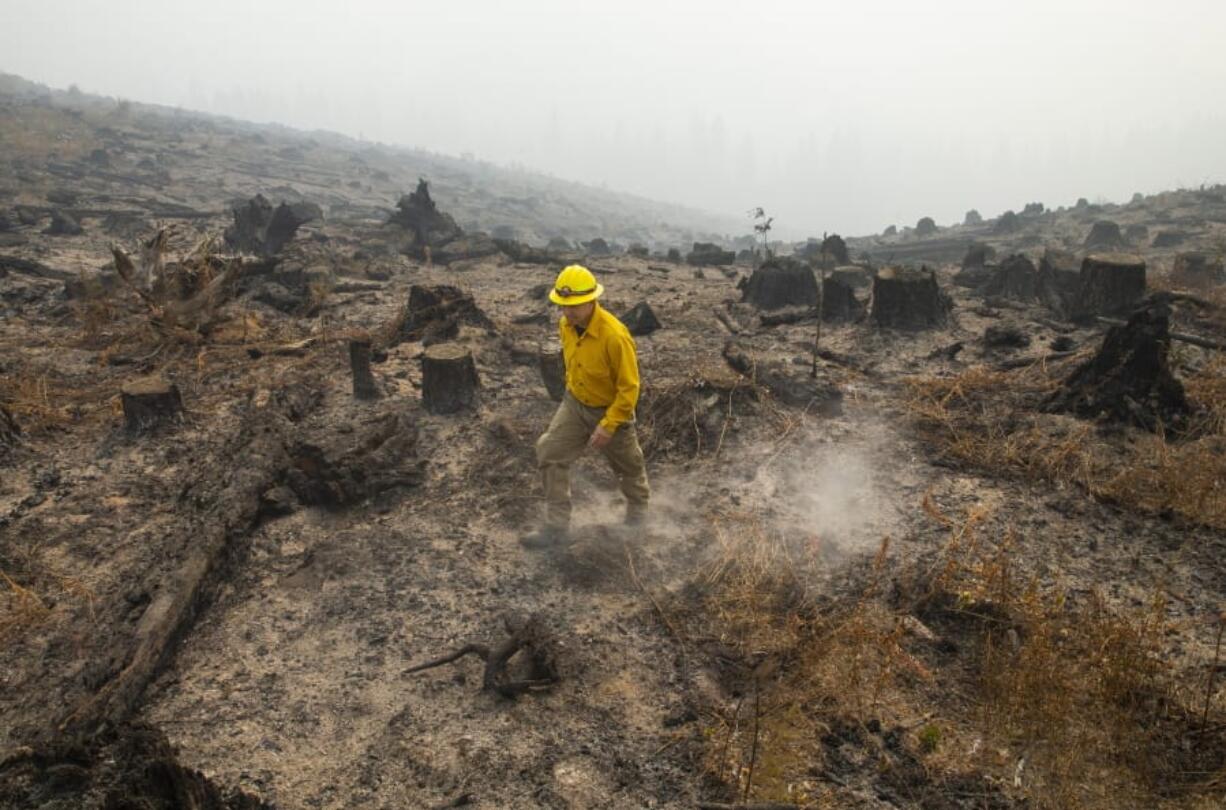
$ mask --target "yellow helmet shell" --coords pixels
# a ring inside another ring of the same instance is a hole
[[[553,289],[549,292],[549,298],[553,303],[563,306],[575,306],[593,301],[601,296],[604,291],[603,286],[598,283],[590,270],[580,265],[570,265],[563,269],[558,276]]]

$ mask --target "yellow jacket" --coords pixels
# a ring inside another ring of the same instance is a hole
[[[559,322],[559,330],[562,346],[567,389],[579,402],[590,407],[602,407],[606,409],[601,425],[612,434],[624,423],[632,419],[639,395],[640,383],[635,344],[628,330],[617,318],[597,304],[586,329],[580,334],[563,315]]]

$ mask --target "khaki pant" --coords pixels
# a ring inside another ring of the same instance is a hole
[[[536,453],[541,472],[546,504],[546,522],[549,527],[568,529],[571,514],[570,465],[581,455],[597,425],[604,415],[604,408],[586,406],[566,392],[545,433],[536,442]],[[649,488],[643,455],[633,422],[620,425],[609,444],[600,450],[618,478],[620,489],[627,501],[629,513],[645,512],[649,496]]]

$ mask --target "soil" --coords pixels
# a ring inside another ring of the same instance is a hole
[[[980,531],[1009,539],[1024,576],[1074,593],[1101,592],[1108,607],[1130,611],[1165,589],[1169,659],[1196,673],[1212,666],[1215,626],[1204,621],[1226,602],[1226,531],[1098,501],[1083,489],[1038,483],[957,462],[912,429],[904,381],[1000,362],[981,338],[1002,312],[952,282],[953,263],[934,275],[953,308],[942,324],[921,332],[880,331],[867,320],[823,325],[815,376],[813,320],[765,326],[738,301],[749,267],[702,274],[628,254],[587,259],[614,313],[646,300],[664,326],[636,339],[645,387],[640,414],[653,491],[652,521],[643,529],[621,526],[622,505],[610,472],[589,454],[574,469],[575,544],[555,552],[525,551],[517,539],[535,527],[541,505],[532,445],[555,411],[537,362],[557,330],[542,294],[560,268],[493,256],[440,267],[383,250],[378,228],[341,221],[307,224],[281,255],[279,271],[316,268],[327,282],[308,309],[287,312],[241,294],[224,301],[208,334],[169,335],[129,289],[99,282],[111,258],[99,218],[86,216],[83,235],[47,235],[27,224],[11,256],[57,270],[61,279],[4,264],[0,342],[4,407],[16,422],[0,449],[0,605],[0,801],[44,807],[107,807],[116,784],[162,807],[167,783],[205,798],[184,806],[310,808],[685,808],[738,798],[708,767],[708,721],[744,701],[747,671],[765,663],[730,650],[702,613],[721,525],[749,513],[787,541],[802,577],[796,598],[828,609],[859,598],[879,559],[888,580],[931,558],[950,532],[934,515],[981,514]],[[1035,787],[1008,779],[1020,749],[979,773],[943,772],[912,744],[913,728],[869,716],[832,719],[815,744],[824,753],[789,776],[797,791],[839,807],[1028,807]],[[400,329],[413,290],[458,289],[482,319],[449,321],[446,340],[473,355],[481,388],[472,411],[434,415],[421,406],[423,335]],[[220,141],[255,137],[190,120],[155,132],[116,123],[120,143],[205,164]],[[179,389],[184,419],[145,433],[126,432],[117,399],[125,382],[156,373]],[[1106,326],[1057,322],[1040,303],[1011,303],[1010,326],[1030,336],[1036,362],[1051,344],[1098,347]],[[521,625],[505,617],[530,617],[549,664],[512,658],[505,677],[534,682],[526,689],[486,689],[488,658]],[[167,245],[179,257],[228,224],[222,189],[199,185],[180,198],[212,215],[186,220]],[[308,201],[322,186],[273,161],[287,177],[256,166],[219,172],[251,192],[280,182]],[[968,660],[934,643],[920,656],[933,673],[933,712],[954,712],[939,688],[964,678]],[[379,398],[354,399],[348,346],[354,335],[374,335],[370,364]],[[954,650],[971,648],[974,628],[924,615]],[[1172,326],[1207,333],[1217,321],[1185,307]],[[1129,427],[1091,436],[1109,451],[1130,441]],[[410,670],[468,646],[487,650],[423,671]],[[66,301],[63,277],[84,279],[95,293]],[[375,175],[336,168],[339,157],[316,144],[337,180]],[[289,146],[268,130],[257,145],[272,155]],[[1045,429],[1070,431],[1075,416],[1048,414]],[[1204,358],[1187,353],[1172,368],[1177,375]],[[174,777],[151,780],[147,760]],[[22,185],[21,203],[42,192]]]

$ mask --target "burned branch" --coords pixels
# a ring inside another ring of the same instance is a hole
[[[482,686],[483,691],[495,692],[505,698],[513,699],[524,693],[549,687],[559,680],[556,658],[557,643],[542,618],[536,615],[525,618],[508,616],[502,621],[509,638],[492,647],[475,643],[467,644],[452,653],[405,670],[405,674],[420,672],[455,662],[468,655],[475,655],[485,662]],[[521,653],[528,666],[522,678],[513,678],[509,671],[512,659]]]

